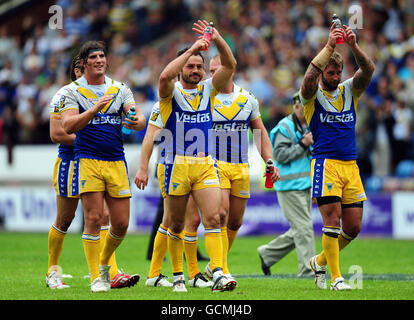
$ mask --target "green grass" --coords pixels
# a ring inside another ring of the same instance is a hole
[[[64,290],[51,290],[46,288],[44,279],[47,268],[47,234],[33,233],[16,233],[0,232],[0,300],[180,300],[353,300],[414,300],[414,241],[359,238],[341,253],[341,270],[347,280],[351,275],[348,269],[353,265],[361,266],[363,273],[363,289],[346,292],[336,292],[317,290],[312,279],[300,279],[295,276],[297,269],[296,251],[292,252],[272,268],[272,277],[263,277],[256,248],[272,239],[270,236],[250,237],[238,237],[229,255],[229,268],[238,281],[239,286],[235,291],[212,294],[208,289],[188,288],[188,294],[173,294],[170,288],[150,288],[144,286],[150,263],[145,258],[149,239],[149,235],[128,235],[117,252],[118,267],[129,273],[137,273],[141,275],[141,280],[135,287],[111,291],[107,293],[97,294],[90,293],[89,280],[84,278],[88,271],[84,255],[80,234],[67,234],[60,262],[64,273],[72,274],[73,278],[65,280],[72,288]],[[162,272],[171,277],[171,265],[167,257]],[[203,238],[199,238],[199,247],[205,255]],[[317,253],[321,248],[321,241],[317,236],[316,243]],[[200,271],[204,269],[206,262],[199,262]]]

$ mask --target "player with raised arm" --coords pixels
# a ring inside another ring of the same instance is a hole
[[[350,286],[344,282],[339,266],[339,251],[349,244],[360,232],[363,209],[363,201],[367,200],[356,161],[357,156],[355,132],[356,112],[359,98],[369,85],[375,68],[374,64],[364,51],[358,46],[355,33],[347,26],[343,25],[343,30],[335,28],[334,23],[330,29],[329,39],[325,46],[312,61],[305,74],[300,93],[306,119],[314,138],[313,157],[311,167],[312,189],[312,196],[318,205],[323,219],[322,252],[310,260],[310,264],[315,273],[315,283],[318,288],[326,289],[325,273],[328,265],[331,275],[331,290],[351,290]],[[341,82],[343,63],[342,56],[335,50],[336,40],[344,35],[359,67],[353,77]]]
[[[70,288],[63,282],[58,263],[63,248],[63,244],[66,233],[75,216],[75,212],[77,208],[79,200],[78,187],[78,170],[75,170],[76,164],[73,145],[75,141],[75,134],[67,134],[62,127],[60,108],[64,105],[65,99],[63,88],[55,94],[50,104],[50,135],[52,142],[59,143],[59,152],[55,164],[53,176],[53,181],[56,193],[57,213],[56,218],[50,229],[48,239],[48,271],[46,275],[46,285],[52,289],[59,289]],[[111,270],[110,268],[111,288],[120,288],[134,286],[139,280],[139,276],[135,274],[131,276],[118,270],[115,256],[115,252],[110,258]],[[78,54],[72,61],[70,68],[70,76],[72,81],[79,79],[83,73],[83,67]],[[109,227],[109,215],[107,207],[105,202],[103,220],[100,235],[102,241],[106,237]]]
[[[69,134],[76,132],[75,149],[75,158],[78,162],[79,176],[79,190],[84,211],[85,223],[82,237],[85,254],[91,278],[91,292],[104,292],[110,289],[109,261],[112,254],[121,243],[126,235],[129,222],[130,199],[131,195],[123,146],[121,129],[123,125],[129,129],[138,130],[144,129],[146,124],[145,118],[136,106],[131,90],[125,85],[106,76],[107,63],[105,46],[102,42],[94,41],[88,41],[81,48],[79,54],[84,66],[84,76],[69,85],[65,91],[65,101],[62,110],[62,122],[64,130]],[[99,254],[99,245],[104,199],[108,206],[111,224],[101,252]],[[136,110],[136,116],[122,123],[122,113],[127,114],[132,105]]]
[[[202,81],[204,73],[203,58],[199,52],[209,46],[209,41],[201,37],[181,55],[169,63],[162,72],[159,79],[160,115],[165,129],[163,130],[165,138],[164,145],[166,149],[165,162],[165,177],[166,205],[170,218],[170,225],[167,232],[168,236],[168,247],[172,264],[174,279],[173,291],[180,292],[186,292],[183,270],[183,241],[182,232],[184,227],[185,213],[189,195],[191,193],[201,213],[203,224],[205,228],[205,243],[213,274],[212,292],[234,289],[236,282],[224,276],[222,268],[222,248],[219,213],[219,205],[221,201],[221,195],[220,184],[215,163],[210,154],[210,137],[212,125],[213,99],[229,80],[235,69],[236,61],[229,47],[214,27],[211,39],[215,44],[219,52],[222,64],[212,79]],[[201,34],[208,26],[207,21],[198,20],[193,29]],[[181,88],[175,84],[178,75],[180,75]]]

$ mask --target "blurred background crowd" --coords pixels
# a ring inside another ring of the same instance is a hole
[[[235,82],[252,92],[259,99],[263,122],[269,131],[286,115],[291,112],[292,96],[299,88],[308,64],[326,42],[333,12],[337,14],[345,25],[354,13],[347,10],[357,3],[362,9],[362,29],[356,31],[359,44],[375,62],[376,68],[372,83],[358,104],[357,141],[361,174],[368,191],[391,191],[399,189],[414,190],[414,135],[413,124],[414,88],[414,1],[346,1],[284,0],[276,1],[254,0],[205,1],[191,0],[135,0],[131,1],[60,0],[50,2],[61,7],[63,15],[63,29],[54,29],[48,24],[52,14],[45,10],[40,14],[32,13],[28,5],[18,32],[2,19],[0,23],[0,142],[10,147],[20,144],[51,144],[49,136],[49,101],[59,88],[69,82],[68,73],[70,61],[85,40],[104,40],[108,47],[109,75],[119,81],[127,83],[134,92],[137,104],[147,118],[157,97],[158,76],[167,63],[175,58],[176,52],[196,40],[196,34],[191,30],[192,22],[200,18],[212,21],[229,44],[238,62]],[[358,67],[346,43],[337,48],[345,58],[343,80],[352,76]],[[126,142],[141,143],[144,131],[127,138]],[[207,53],[207,62],[216,52],[213,45]]]

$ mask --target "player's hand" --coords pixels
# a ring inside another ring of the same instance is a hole
[[[104,96],[98,100],[94,107],[96,108],[96,113],[100,112],[113,98],[113,95],[106,95]]]
[[[275,166],[273,164],[273,172],[271,178],[273,183],[274,183],[280,179],[280,173],[279,169]],[[263,177],[266,177],[266,171],[267,171],[266,169],[263,175]]]
[[[272,178],[272,182],[274,183],[278,181],[280,178],[280,174],[279,167],[278,169],[275,165],[274,167],[274,171],[273,174],[271,178]]]
[[[191,48],[190,47],[191,52],[196,53],[205,49],[209,47],[209,41],[205,39],[201,38],[200,38],[193,44]]]
[[[335,48],[337,39],[344,37],[344,30],[341,28],[335,28],[335,24],[334,22],[331,26],[329,36],[328,42],[327,44],[333,48]]]
[[[202,36],[204,32],[205,29],[209,24],[210,23],[205,20],[198,20],[197,22],[193,23],[193,27],[192,30],[196,32]],[[214,41],[218,38],[219,34],[217,30],[213,26],[213,32],[212,36],[211,41]]]
[[[313,144],[314,142],[312,132],[308,132],[303,135],[302,140],[301,140],[304,145],[308,147],[309,146]]]
[[[144,190],[148,183],[148,173],[147,171],[140,168],[137,173],[135,177],[135,183],[139,190]]]
[[[135,130],[137,129],[135,129],[139,124],[138,116],[137,115],[133,115],[131,118],[125,117],[124,121],[122,123],[123,126],[128,129]]]
[[[356,44],[356,35],[351,28],[345,25],[343,25],[343,27],[345,35],[344,37],[346,42],[351,48],[355,46]]]

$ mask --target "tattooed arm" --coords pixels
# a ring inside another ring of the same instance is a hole
[[[345,31],[346,39],[347,44],[350,46],[359,68],[354,76],[353,83],[353,89],[355,93],[359,96],[366,90],[370,83],[373,74],[375,69],[375,65],[365,52],[360,48],[356,42],[356,36],[352,29],[344,25],[343,27]]]
[[[321,73],[313,64],[310,64],[306,72],[302,83],[301,90],[301,94],[304,99],[308,100],[312,98],[315,94],[318,88],[318,83],[319,77]]]
[[[328,42],[325,46],[312,61],[309,66],[305,74],[303,82],[301,88],[301,94],[304,99],[311,99],[315,94],[318,88],[318,81],[320,75],[326,67],[335,48],[336,44],[336,39],[342,36],[340,29],[335,29],[335,24],[331,25]]]

